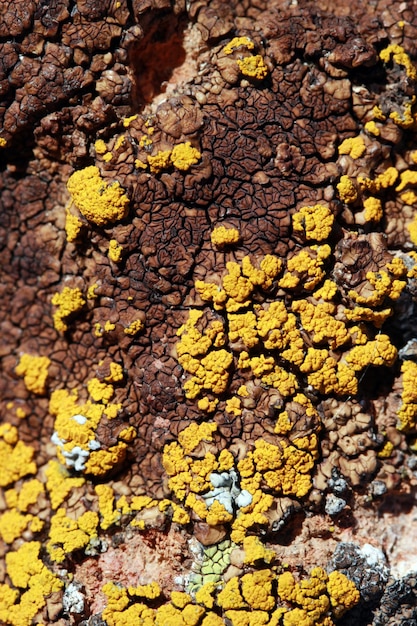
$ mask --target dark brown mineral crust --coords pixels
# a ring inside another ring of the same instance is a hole
[[[1,624],[187,624],[201,626],[254,624],[235,613],[265,613],[259,624],[415,624],[415,565],[399,566],[395,537],[383,533],[387,520],[398,519],[398,533],[411,532],[404,514],[415,515],[417,407],[415,341],[417,258],[417,135],[417,1],[362,2],[159,0],[17,0],[0,5],[0,455],[0,612]],[[288,567],[300,581],[314,565],[325,568],[341,573],[359,589],[360,601],[327,586],[326,606],[320,613],[281,591],[280,574]],[[245,599],[236,607],[221,598],[220,588],[231,578],[266,570],[274,577],[269,590],[278,604]],[[36,568],[19,580],[13,554],[40,542],[38,563],[59,581],[45,584],[37,601],[24,599]],[[272,563],[264,556],[231,559],[232,547],[255,536],[276,553]],[[214,544],[227,555],[225,562],[204,578]],[[217,604],[195,595],[206,582],[217,585]],[[190,601],[200,608],[195,621],[179,621]],[[370,574],[383,549],[387,557],[376,583]],[[40,494],[25,505],[21,496],[38,481]],[[111,581],[130,591],[117,605]],[[190,592],[190,600],[173,600],[167,604],[171,590]],[[137,607],[142,601],[150,612],[145,623]],[[137,549],[137,573],[126,558]],[[195,425],[214,425],[203,437]],[[157,580],[163,588],[159,595],[148,586]],[[367,543],[380,552],[359,551]]]

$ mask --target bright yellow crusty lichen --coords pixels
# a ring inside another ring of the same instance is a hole
[[[80,289],[76,288],[65,287],[62,291],[54,294],[51,301],[53,305],[59,308],[53,313],[54,328],[60,332],[64,332],[68,329],[67,318],[81,310],[85,304],[85,300]]]
[[[345,612],[359,602],[360,595],[354,584],[343,574],[337,571],[327,575],[322,568],[316,567],[311,572],[309,580],[296,581],[292,573],[286,571],[278,577],[278,594],[281,599],[297,606],[284,616],[284,625],[293,626],[299,624],[312,626],[317,623],[333,626],[334,622],[330,617],[326,617],[330,612],[335,618],[339,618]]]
[[[171,156],[171,161],[175,168],[179,169],[181,171],[187,171],[191,166],[196,164],[201,158],[201,154],[198,149],[194,148],[189,141],[182,143],[178,144],[172,149]]]
[[[99,139],[95,142],[94,146],[96,153],[101,155],[107,152],[107,146],[103,139]]]
[[[380,199],[371,196],[363,200],[364,213],[364,217],[366,222],[378,222],[382,219],[383,215],[382,203]]]
[[[108,224],[125,218],[128,211],[129,199],[126,195],[119,182],[109,184],[101,178],[99,169],[95,166],[89,166],[73,173],[68,180],[67,187],[76,206],[86,219],[99,226],[105,226]]]
[[[59,563],[65,560],[66,555],[83,548],[89,544],[90,540],[97,537],[97,530],[99,519],[98,514],[89,510],[76,519],[67,516],[64,508],[59,508],[52,517],[49,533],[49,539],[46,545],[47,550],[52,560]]]
[[[354,583],[350,580],[342,573],[338,571],[333,571],[328,576],[326,587],[329,595],[332,608],[332,611],[336,618],[340,617],[348,610],[357,604],[360,598],[360,594]]]
[[[101,519],[100,526],[103,530],[106,530],[120,519],[120,512],[116,509],[114,509],[114,492],[110,485],[101,484],[96,486],[95,488],[99,501],[99,510]]]
[[[295,213],[292,217],[293,227],[294,231],[303,233],[306,240],[312,240],[321,241],[325,240],[329,237],[334,221],[334,216],[329,208],[320,204],[312,206],[304,206]]]
[[[127,446],[125,442],[120,442],[106,450],[98,450],[99,446],[95,436],[97,427],[102,418],[112,419],[116,416],[120,408],[120,404],[109,404],[109,400],[114,392],[113,385],[93,378],[86,384],[93,399],[81,404],[78,401],[78,393],[76,389],[70,392],[64,389],[54,391],[51,395],[49,406],[50,413],[56,417],[54,426],[55,430],[54,437],[58,446],[57,453],[58,458],[64,466],[66,462],[66,455],[70,457],[78,451],[83,450],[87,452],[88,460],[83,462],[77,469],[97,475],[103,475],[115,465],[123,460]],[[113,372],[110,367],[110,377],[119,377],[122,372],[120,364],[113,364]]]
[[[85,464],[85,471],[87,474],[91,474],[95,476],[101,476],[106,474],[116,466],[123,462],[126,456],[127,444],[123,442],[119,442],[115,445],[110,447],[106,450],[95,450],[91,452],[88,459]]]
[[[377,193],[394,185],[397,180],[399,174],[397,169],[394,167],[389,167],[381,173],[374,179],[372,179],[360,176],[358,177],[357,182],[361,190],[365,191],[369,191],[372,193]]]
[[[401,367],[403,390],[401,396],[402,403],[398,412],[398,416],[399,420],[398,429],[406,432],[415,428],[417,421],[417,387],[416,383],[417,379],[417,364],[410,360],[405,360]]]
[[[343,202],[347,204],[351,204],[356,201],[358,196],[356,188],[354,183],[350,177],[346,175],[342,175],[338,184],[337,183],[337,188],[340,198]]]
[[[157,174],[163,170],[168,168],[171,163],[171,150],[161,150],[154,155],[148,155],[148,162],[150,169],[153,174]]]
[[[18,376],[24,376],[25,385],[28,390],[39,395],[43,395],[46,390],[46,384],[48,376],[48,370],[51,363],[50,359],[45,356],[39,356],[27,354],[22,354],[16,367],[15,371]]]
[[[378,137],[381,133],[380,129],[374,120],[369,120],[371,121],[366,122],[364,126],[365,131],[372,135],[376,137]]]
[[[354,137],[346,139],[338,146],[338,150],[339,154],[344,155],[348,155],[355,159],[360,158],[365,153],[366,149],[365,143],[363,137],[359,136]]]
[[[354,290],[349,291],[350,298],[355,302],[362,305],[366,305],[374,307],[381,305],[385,299],[396,300],[399,298],[406,284],[406,280],[399,280],[399,276],[404,276],[407,270],[404,264],[398,259],[403,266],[400,268],[391,265],[385,269],[377,272],[367,272],[366,278],[369,283],[370,288],[364,292],[364,295],[358,293]],[[396,270],[401,269],[401,273]]]
[[[198,149],[193,147],[189,141],[175,145],[172,149],[158,151],[155,155],[148,155],[147,159],[151,173],[158,173],[172,166],[181,171],[187,171],[191,166],[196,164],[202,156]]]
[[[23,442],[19,440],[17,428],[7,423],[0,424],[0,486],[5,487],[27,475],[36,473],[36,465],[33,459],[34,453],[34,449]]]
[[[123,246],[118,243],[116,239],[111,239],[109,243],[109,245],[108,256],[110,260],[116,263],[119,263],[122,259]]]
[[[243,75],[253,79],[259,80],[263,80],[268,74],[268,68],[262,56],[258,54],[259,55],[254,55],[248,56],[242,59],[237,59],[237,64],[240,70]]]
[[[45,606],[48,596],[62,588],[63,584],[53,573],[49,571],[39,557],[41,546],[40,542],[30,542],[22,544],[15,552],[9,552],[5,557],[7,573],[14,588],[6,584],[0,584],[0,622],[12,626],[30,626],[38,613]]]
[[[19,492],[17,489],[10,489],[5,492],[5,498],[8,509],[4,513],[0,515],[0,535],[6,543],[11,543],[21,535],[26,528],[33,532],[37,532],[41,530],[44,523],[38,518],[31,514],[25,514],[30,506],[36,503],[37,499],[44,491],[43,483],[37,479],[33,479],[24,482]]]
[[[379,56],[384,63],[389,63],[392,59],[396,64],[404,67],[406,71],[407,76],[413,80],[417,80],[417,71],[410,58],[403,47],[397,44],[390,44],[380,52]]]
[[[79,217],[74,215],[67,209],[66,211],[65,230],[68,242],[72,242],[76,240],[82,228],[83,224]]]
[[[228,55],[241,46],[246,48],[250,50],[254,49],[254,42],[246,36],[242,36],[240,37],[236,37],[231,40],[222,50],[224,54]]]
[[[323,245],[316,245],[305,248],[290,258],[287,262],[287,271],[279,282],[280,286],[285,289],[293,289],[301,285],[307,290],[312,290],[321,282],[325,275],[323,267],[324,261],[328,258],[331,253],[331,249],[329,245],[325,244]]]
[[[128,335],[134,336],[135,335],[139,333],[145,326],[145,325],[144,321],[140,319],[137,319],[130,322],[129,326],[125,327],[123,332]]]
[[[46,479],[46,486],[49,496],[52,508],[57,509],[65,500],[72,490],[80,487],[85,483],[85,479],[81,477],[71,477],[67,469],[57,461],[51,460],[48,464],[45,471]]]
[[[221,247],[227,245],[231,245],[239,243],[240,235],[238,229],[234,228],[229,228],[225,226],[219,226],[214,228],[211,234],[211,243],[217,247]]]
[[[272,561],[275,555],[274,551],[266,548],[259,539],[258,537],[252,535],[244,538],[243,543],[243,549],[245,553],[244,563],[253,565],[257,562],[262,561],[268,564]]]

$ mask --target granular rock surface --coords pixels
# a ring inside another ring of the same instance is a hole
[[[417,277],[417,7],[415,1],[354,3],[276,0],[272,2],[59,0],[17,1],[0,7],[0,414],[0,622],[14,626],[37,624],[123,624],[208,626],[410,624],[417,620],[413,529],[416,513],[417,356],[416,317]]]

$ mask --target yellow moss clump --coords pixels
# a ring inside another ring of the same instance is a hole
[[[64,332],[68,329],[67,318],[73,314],[79,312],[85,304],[84,298],[80,289],[76,288],[65,287],[60,293],[58,292],[54,294],[51,301],[53,305],[58,307],[58,308],[53,315],[54,326],[57,331]]]
[[[311,240],[322,241],[328,238],[332,229],[334,217],[329,208],[323,205],[318,204],[313,206],[305,206],[298,210],[292,217],[293,227],[294,231],[303,233],[306,240]]]
[[[48,376],[48,370],[51,363],[50,359],[45,356],[38,356],[27,354],[23,354],[20,358],[19,362],[15,369],[16,374],[19,376],[24,376],[25,385],[28,390],[36,394],[41,395],[45,394],[46,390],[46,384]]]
[[[126,195],[119,182],[115,182],[110,185],[101,178],[99,170],[96,166],[89,166],[73,173],[68,180],[67,187],[76,206],[86,219],[99,226],[105,226],[116,221],[124,219],[128,211],[129,199]]]

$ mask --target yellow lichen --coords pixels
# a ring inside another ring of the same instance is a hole
[[[0,619],[2,623],[14,626],[30,626],[38,612],[45,606],[48,596],[62,588],[63,584],[56,575],[49,571],[39,557],[41,542],[29,542],[23,544],[14,552],[9,552],[5,557],[7,573],[12,584],[19,589],[13,589],[7,584],[0,584]]]
[[[5,423],[0,426],[0,486],[4,487],[27,475],[36,473],[36,465],[33,459],[35,449],[19,441],[17,428],[7,423]]]
[[[25,385],[28,390],[36,394],[41,395],[45,394],[46,390],[46,384],[48,376],[48,370],[51,363],[50,359],[45,356],[38,356],[27,354],[23,354],[20,358],[19,362],[15,369],[16,374],[19,376],[24,376]]]
[[[67,183],[67,187],[72,197],[74,203],[86,219],[99,226],[104,226],[115,221],[124,219],[127,216],[129,200],[119,182],[115,182],[110,185],[101,178],[99,170],[96,166],[89,166],[84,169],[74,172],[70,177]]]
[[[123,126],[126,128],[128,128],[132,122],[136,120],[138,116],[139,115],[135,114],[134,115],[124,118],[123,119]]]
[[[81,477],[71,477],[66,468],[57,461],[51,460],[48,464],[45,473],[47,481],[46,482],[46,487],[49,493],[52,508],[55,509],[59,507],[65,500],[72,490],[82,486],[85,482],[85,479]]]
[[[113,508],[114,502],[114,495],[113,490],[110,485],[99,484],[95,488],[99,501],[99,510],[101,518],[100,526],[104,531],[121,519],[119,511]]]
[[[221,226],[214,228],[211,234],[211,243],[217,247],[221,247],[227,245],[233,245],[238,243],[240,238],[240,232],[235,228],[229,228],[224,226]]]
[[[65,287],[60,293],[58,292],[54,294],[51,301],[53,305],[59,308],[54,312],[53,317],[54,325],[55,329],[61,332],[68,330],[67,318],[81,310],[85,304],[84,298],[80,289],[76,288]]]
[[[187,171],[191,166],[196,164],[202,156],[199,150],[191,146],[191,143],[189,141],[182,143],[178,144],[172,149],[171,156],[171,161],[174,166],[181,171]]]
[[[394,185],[399,175],[398,170],[394,167],[390,167],[380,174],[373,180],[372,179],[359,176],[357,180],[359,186],[362,190],[366,190],[372,193],[377,193]]]
[[[374,307],[383,304],[385,299],[396,300],[400,297],[402,291],[406,285],[406,281],[397,278],[402,273],[394,273],[388,265],[386,270],[381,270],[377,272],[366,272],[366,278],[372,289],[367,289],[362,295],[353,290],[349,291],[350,298],[356,303],[368,305]],[[407,269],[403,266],[402,275],[405,275]]]
[[[109,402],[112,397],[114,393],[114,389],[112,385],[99,380],[98,378],[94,377],[88,381],[87,386],[88,391],[93,400],[97,402],[101,402],[105,404]]]
[[[253,79],[259,80],[263,80],[268,74],[268,68],[262,56],[258,54],[259,55],[248,56],[242,59],[238,59],[237,63],[240,70],[243,75]]]
[[[397,357],[397,349],[391,344],[389,336],[384,334],[378,334],[374,340],[364,345],[354,346],[347,354],[345,358],[347,362],[353,370],[357,371],[361,370],[369,365],[378,366],[392,366]]]
[[[354,182],[346,175],[341,175],[340,181],[337,185],[337,189],[339,194],[340,199],[347,204],[351,204],[356,201],[358,196],[356,188]]]
[[[78,217],[74,215],[67,209],[66,212],[65,226],[65,230],[68,242],[72,242],[76,240],[83,226],[83,222]]]
[[[397,44],[390,44],[380,52],[379,56],[384,63],[388,64],[392,59],[396,64],[404,67],[406,71],[407,76],[413,80],[417,80],[417,71],[415,67],[412,63],[410,58],[403,47]]]
[[[371,121],[366,122],[364,126],[365,131],[372,135],[376,137],[380,135],[382,133],[381,132],[378,126],[374,120],[369,120]]]
[[[269,570],[265,569],[244,575],[241,579],[242,594],[244,599],[252,609],[258,609],[268,611],[272,609],[275,605],[275,600],[272,594],[272,583],[275,578],[274,574]]]
[[[223,49],[223,53],[227,55],[231,54],[234,50],[242,46],[250,50],[254,49],[254,42],[246,36],[236,37],[231,40]]]
[[[402,403],[398,412],[399,423],[397,427],[399,430],[407,432],[415,428],[417,421],[417,388],[416,384],[417,378],[417,364],[410,360],[405,360],[401,367],[403,390],[401,396]]]
[[[346,139],[338,146],[338,150],[339,154],[344,155],[348,155],[355,159],[360,158],[365,153],[366,149],[365,143],[363,137],[359,136],[354,137]]]
[[[110,260],[116,263],[120,262],[122,259],[123,246],[120,245],[115,239],[111,239],[109,243],[109,247],[108,256]]]
[[[139,319],[136,319],[131,322],[128,326],[124,328],[124,333],[128,335],[133,336],[139,333],[143,329],[145,325],[143,320]]]
[[[314,240],[321,241],[325,240],[329,237],[334,221],[334,217],[329,208],[323,205],[318,204],[313,206],[304,206],[292,216],[293,226],[294,231],[298,232],[302,232],[306,240]]]
[[[118,442],[117,444],[108,448],[108,450],[95,450],[91,452],[88,459],[85,464],[85,472],[97,476],[103,476],[106,474],[116,466],[123,462],[126,456],[127,444],[123,442]]]
[[[368,197],[363,201],[364,211],[364,217],[366,222],[372,221],[373,222],[378,222],[382,219],[383,215],[382,202],[378,198],[372,197]]]
[[[243,543],[243,549],[245,553],[244,563],[252,565],[259,561],[263,561],[268,564],[272,561],[275,555],[274,551],[266,548],[261,542],[258,537],[252,535],[244,538]]]
[[[150,167],[150,171],[153,173],[158,173],[165,169],[169,167],[171,163],[171,150],[162,150],[153,155],[148,155],[147,160]]]
[[[76,550],[86,547],[92,538],[97,537],[97,530],[99,519],[97,513],[90,511],[85,512],[76,520],[67,516],[65,509],[61,508],[52,516],[49,534],[49,540],[46,546],[48,552],[52,560],[59,563],[65,560],[66,555]]]
[[[360,594],[354,583],[347,578],[344,574],[338,571],[334,571],[329,574],[326,586],[329,594],[333,614],[338,618],[342,616],[345,612],[357,604],[360,598]]]
[[[107,146],[103,139],[99,139],[95,142],[94,147],[97,154],[104,154],[107,150]]]

